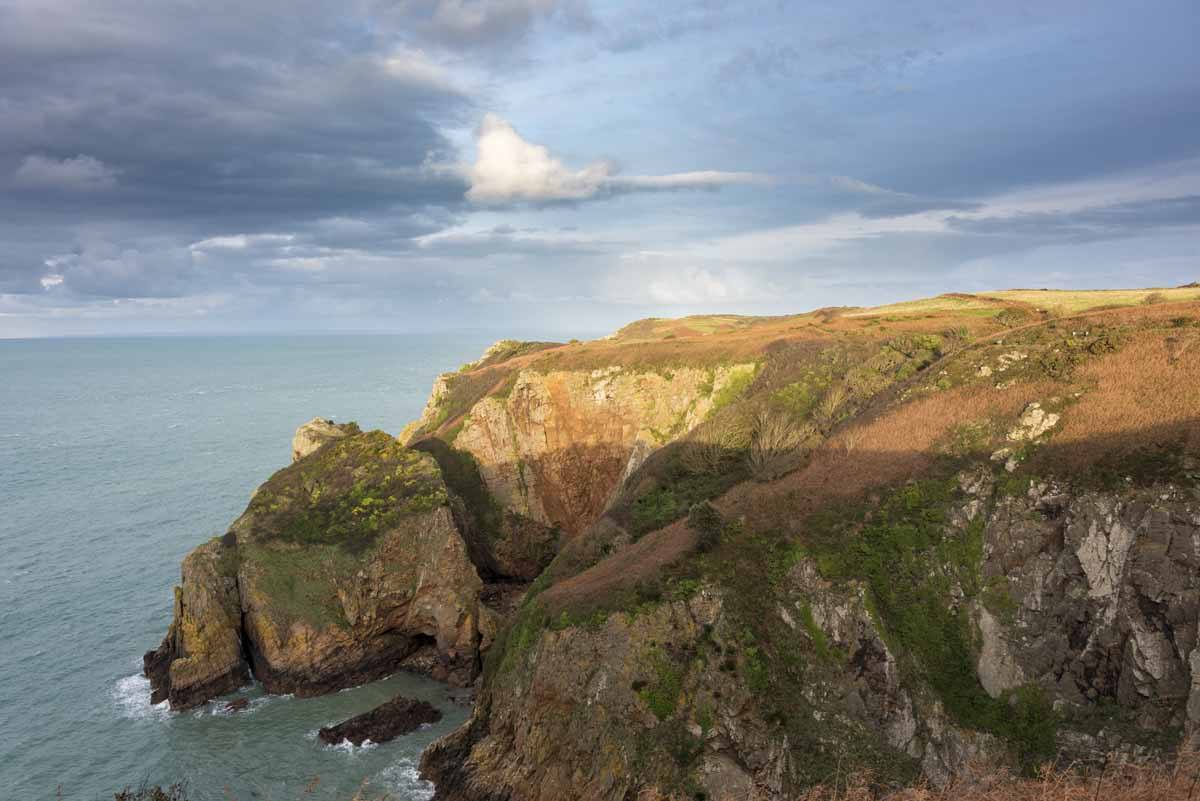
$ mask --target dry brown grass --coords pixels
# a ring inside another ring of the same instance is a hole
[[[994,418],[1015,418],[1029,401],[1042,400],[1062,388],[1050,382],[1019,384],[1004,390],[961,387],[915,400],[880,416],[838,432],[816,449],[808,463],[801,469],[769,484],[738,485],[718,505],[724,513],[745,516],[766,530],[782,523],[775,515],[791,521],[818,509],[831,499],[858,497],[870,488],[918,477],[929,468],[936,456],[936,447],[952,428],[963,423]]]
[[[1092,386],[1068,412],[1048,454],[1060,465],[1076,470],[1087,467],[1098,459],[1121,449],[1160,444],[1177,444],[1192,448],[1200,446],[1200,348],[1182,347],[1172,342],[1178,335],[1151,331],[1139,334],[1123,349],[1086,364],[1079,372],[1078,379]]]
[[[647,535],[590,568],[555,584],[539,596],[553,613],[570,605],[603,599],[623,589],[632,588],[658,575],[659,571],[692,549],[696,542],[696,536],[684,518]]]
[[[620,365],[629,369],[662,367],[676,365],[706,365],[752,361],[762,358],[769,348],[782,342],[829,341],[852,337],[856,340],[886,340],[903,333],[939,333],[951,328],[962,328],[972,337],[996,330],[997,326],[986,314],[988,303],[933,304],[927,308],[916,301],[911,308],[921,313],[897,318],[883,310],[831,315],[827,309],[801,315],[766,318],[715,317],[641,321],[626,327],[615,337],[553,348],[525,357],[525,363],[541,371],[591,369]],[[990,301],[992,307],[1004,307],[1002,302]]]

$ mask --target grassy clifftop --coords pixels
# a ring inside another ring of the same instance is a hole
[[[868,769],[898,782],[916,773],[946,780],[972,754],[1032,769],[1043,760],[1104,749],[1096,730],[1127,748],[1170,749],[1193,723],[1185,709],[1195,635],[1200,557],[1181,545],[1200,516],[1200,290],[1107,293],[1007,292],[948,296],[872,309],[832,309],[781,318],[710,317],[640,321],[603,340],[540,350],[525,366],[533,370],[671,369],[744,360],[757,368],[713,405],[702,423],[653,454],[624,480],[603,517],[567,545],[534,584],[516,618],[488,655],[482,720],[463,738],[479,750],[511,749],[528,793],[556,760],[583,756],[527,753],[500,732],[527,727],[601,750],[624,786],[702,798],[731,753],[754,783],[785,775],[771,799],[829,780],[839,771]],[[571,718],[574,692],[605,708],[606,732]],[[503,769],[467,759],[462,769],[483,783],[517,781]],[[577,723],[558,726],[518,699],[540,697]],[[607,676],[603,688],[586,684],[597,670]]]

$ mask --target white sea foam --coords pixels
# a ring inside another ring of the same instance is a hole
[[[402,757],[397,762],[380,773],[381,780],[396,791],[399,798],[408,799],[415,801],[428,801],[433,798],[434,792],[433,784],[420,778],[415,758],[410,757]]]
[[[112,688],[111,695],[123,717],[131,718],[143,718],[168,719],[170,715],[169,702],[164,701],[156,705],[150,704],[150,681],[143,674],[135,674],[118,680]]]
[[[341,742],[333,745],[325,746],[333,750],[342,751],[350,755],[354,755],[362,751],[369,750],[378,747],[378,744],[366,738],[360,746],[354,745],[349,739],[343,739]]]

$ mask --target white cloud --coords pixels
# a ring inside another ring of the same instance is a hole
[[[427,87],[442,91],[460,94],[464,92],[444,68],[430,59],[424,51],[418,49],[398,48],[381,60],[382,68],[389,77],[406,84],[421,87]]]
[[[34,154],[26,157],[17,168],[13,176],[15,185],[28,188],[79,191],[93,191],[113,188],[119,171],[90,156],[81,154],[71,158],[58,159]]]
[[[853,193],[872,195],[893,196],[909,196],[904,193],[897,192],[850,176],[836,175],[828,179],[829,184],[836,188]]]
[[[192,251],[235,250],[240,251],[259,246],[267,246],[285,244],[295,241],[295,236],[291,234],[239,234],[235,235],[213,237],[193,243],[188,247]]]
[[[64,275],[51,273],[44,276],[40,279],[40,284],[44,290],[48,290],[61,285],[64,281]]]
[[[690,307],[694,309],[728,308],[732,305],[769,298],[773,290],[769,282],[740,268],[714,264],[706,267],[680,265],[663,252],[643,251],[629,254],[621,259],[623,264],[603,277],[598,285],[599,293],[606,301],[624,304],[652,304]]]
[[[684,189],[713,189],[732,184],[763,184],[771,182],[766,176],[745,172],[700,171],[653,176],[618,176],[616,167],[609,162],[598,161],[574,171],[552,155],[547,147],[526,141],[507,121],[495,114],[490,113],[485,116],[478,132],[476,161],[466,171],[470,186],[466,198],[480,204],[500,204],[516,202],[546,202],[583,200],[615,192]]]
[[[936,208],[912,213],[874,217],[855,212],[838,213],[814,222],[749,231],[726,236],[694,240],[657,254],[667,263],[682,265],[685,270],[698,263],[795,264],[810,256],[821,256],[855,243],[900,235],[962,235],[961,223],[1018,221],[1036,214],[1065,214],[1106,209],[1124,204],[1180,199],[1200,194],[1200,160],[1190,160],[1088,181],[1068,182],[981,199],[977,208],[966,211]],[[852,178],[830,182],[866,194],[900,194]],[[636,252],[628,252],[624,258],[636,258]]]

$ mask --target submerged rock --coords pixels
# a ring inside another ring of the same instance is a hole
[[[349,719],[335,726],[321,728],[318,733],[319,739],[328,744],[337,744],[347,740],[357,746],[368,740],[374,743],[386,742],[415,730],[424,724],[436,722],[441,719],[442,713],[427,702],[397,696],[372,710]]]

